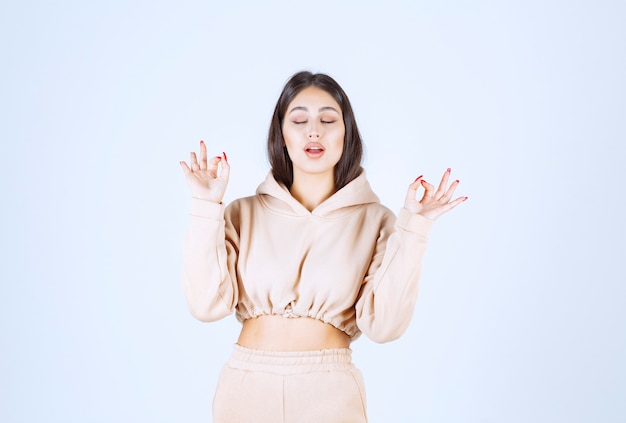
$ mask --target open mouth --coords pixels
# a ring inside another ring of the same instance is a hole
[[[304,149],[306,153],[309,157],[317,157],[321,156],[324,152],[324,148],[318,143],[310,143],[306,145]]]

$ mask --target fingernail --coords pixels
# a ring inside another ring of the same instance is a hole
[[[201,142],[199,143],[204,144],[204,141],[202,140],[199,141]]]
[[[414,181],[415,182],[421,178],[422,178],[423,175],[421,175],[417,177]]]
[[[226,162],[228,161],[228,160],[227,156],[225,152],[223,152],[223,155]]]
[[[461,181],[458,179],[454,182],[458,183]]]
[[[447,172],[450,173],[451,172],[451,168],[447,168]]]
[[[468,196],[464,197],[463,201],[465,201],[469,198],[467,197]]]

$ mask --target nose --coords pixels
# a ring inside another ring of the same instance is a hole
[[[315,128],[313,128],[309,131],[308,136],[308,138],[311,139],[319,139],[320,137],[320,135]]]

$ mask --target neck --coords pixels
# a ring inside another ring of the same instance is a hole
[[[310,211],[314,210],[318,206],[324,201],[335,193],[334,175],[333,172],[325,174],[301,174],[294,172],[294,177],[290,192],[294,198]]]

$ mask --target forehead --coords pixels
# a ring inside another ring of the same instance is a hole
[[[292,109],[296,107],[301,110],[303,108],[309,111],[317,111],[321,109],[333,108],[339,113],[341,113],[341,108],[340,106],[330,93],[317,87],[310,86],[304,89],[297,94],[289,104],[287,108],[287,113],[289,113]]]

